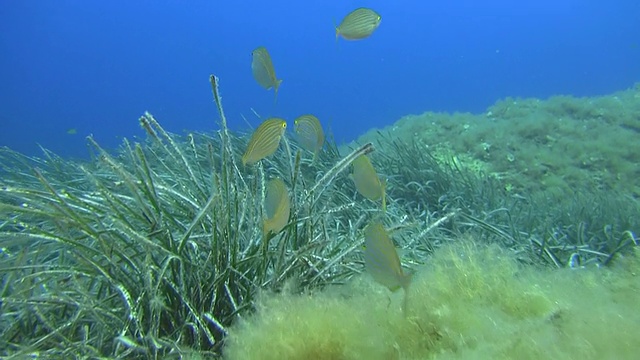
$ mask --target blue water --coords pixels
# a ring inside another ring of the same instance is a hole
[[[112,0],[108,1],[66,0],[49,1],[3,0],[0,6],[0,144],[30,154],[39,154],[37,143],[64,156],[87,156],[85,136],[91,134],[105,147],[116,147],[123,137],[145,136],[136,119],[147,109],[171,132],[217,130],[217,118],[207,77],[214,72],[220,79],[224,104],[231,129],[247,129],[243,115],[253,127],[259,123],[251,108],[263,116],[279,116],[290,120],[304,113],[315,113],[332,132],[338,142],[349,141],[371,128],[387,126],[406,114],[427,111],[464,111],[479,112],[505,96],[544,97],[556,94],[590,95],[604,94],[630,87],[640,79],[640,1],[555,0],[523,1],[472,0],[338,1],[321,0],[289,1]],[[382,15],[381,27],[369,38],[358,42],[335,41],[334,23],[358,6],[371,7]],[[269,48],[278,77],[284,79],[275,106],[273,94],[257,85],[250,71],[251,51],[259,45]],[[78,134],[66,134],[73,127]]]

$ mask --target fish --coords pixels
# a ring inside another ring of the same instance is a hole
[[[73,135],[77,134],[77,129],[75,128],[71,128],[66,131],[66,133],[69,135]]]
[[[287,188],[283,181],[279,178],[274,178],[267,183],[266,188],[265,204],[266,218],[263,223],[263,236],[266,236],[270,233],[277,233],[281,231],[288,222],[290,211],[290,201]]]
[[[366,271],[372,276],[375,281],[393,291],[402,287],[406,292],[411,281],[412,274],[404,274],[400,260],[395,247],[391,239],[381,223],[375,222],[371,222],[365,229],[365,250],[364,255]]]
[[[340,35],[347,40],[357,40],[367,38],[379,27],[381,20],[381,16],[373,10],[368,8],[358,8],[349,13],[335,29],[336,41]]]
[[[282,79],[277,79],[272,61],[269,53],[265,47],[258,47],[252,51],[252,63],[251,65],[253,76],[258,83],[260,85],[267,90],[274,88],[275,98],[277,101],[278,90],[282,82]]]
[[[370,200],[375,201],[382,199],[382,207],[384,212],[386,208],[385,182],[381,181],[369,159],[366,155],[361,155],[352,162],[353,170],[351,177],[354,182],[357,191],[363,196]]]
[[[314,153],[314,159],[323,146],[325,138],[323,130],[318,118],[313,115],[307,114],[299,117],[294,120],[295,130],[296,135],[299,142],[302,147]]]
[[[245,152],[242,157],[242,161],[243,165],[252,164],[257,162],[273,154],[278,148],[280,140],[284,134],[287,126],[286,121],[280,118],[270,118],[266,120],[255,130],[250,139]]]

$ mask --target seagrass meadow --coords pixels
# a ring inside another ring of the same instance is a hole
[[[544,191],[489,172],[470,155],[429,147],[422,138],[381,131],[343,150],[330,140],[316,158],[285,135],[276,154],[248,167],[239,162],[249,137],[229,131],[218,88],[218,78],[209,77],[220,120],[220,131],[181,136],[167,132],[149,112],[138,120],[148,136],[140,141],[125,140],[116,151],[107,151],[89,137],[90,161],[69,161],[43,149],[42,157],[29,157],[6,148],[0,149],[0,356],[7,359],[39,358],[190,359],[225,357],[231,359],[309,359],[540,358],[550,354],[555,358],[624,358],[639,350],[637,304],[640,299],[639,208],[636,194],[614,186],[600,188],[569,181],[562,192]],[[407,312],[400,311],[398,295],[372,282],[363,273],[363,228],[373,219],[383,222],[400,250],[402,262],[416,273],[407,295]],[[275,176],[284,180],[292,202],[289,220],[280,233],[263,235],[265,184]],[[386,183],[387,205],[384,213],[378,204],[359,195],[348,175],[352,161],[367,153]]]

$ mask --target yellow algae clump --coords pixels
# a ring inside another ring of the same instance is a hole
[[[377,285],[369,276],[363,276],[342,287],[332,287],[312,295],[264,294],[257,313],[231,328],[225,352],[226,359],[476,359],[480,358],[507,359],[632,359],[640,350],[637,335],[640,331],[640,282],[638,254],[625,258],[612,268],[551,270],[522,266],[511,253],[496,246],[477,245],[471,240],[460,239],[459,243],[438,249],[423,268],[416,273],[409,288],[406,314],[402,310],[402,298]]]
[[[390,337],[380,323],[371,322],[371,315],[376,319],[384,319],[385,306],[377,306],[370,303],[365,306],[358,306],[366,301],[366,296],[357,296],[346,299],[327,293],[319,293],[312,296],[304,295],[280,295],[264,296],[258,312],[254,317],[242,322],[231,330],[224,353],[226,358],[248,360],[252,359],[271,360],[296,359],[306,360],[339,359],[390,359],[388,351],[393,350]]]

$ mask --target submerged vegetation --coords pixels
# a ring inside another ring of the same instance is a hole
[[[515,254],[496,245],[477,244],[473,238],[462,238],[438,248],[414,276],[405,297],[402,290],[392,293],[364,277],[356,278],[346,286],[332,287],[311,296],[296,296],[281,294],[260,297],[258,312],[231,329],[225,355],[230,359],[369,359],[373,360],[412,359],[636,359],[639,347],[637,333],[640,321],[637,305],[640,282],[637,273],[640,263],[640,256],[630,256],[605,269],[540,269],[520,266],[515,259]]]
[[[499,179],[505,190],[513,194],[527,195],[548,191],[563,193],[594,189],[628,194],[640,200],[640,185],[637,180],[640,175],[640,143],[638,139],[640,132],[640,82],[635,87],[606,96],[578,98],[567,96],[555,96],[546,100],[506,98],[497,102],[483,114],[456,113],[452,114],[428,112],[418,115],[408,115],[381,131],[389,136],[415,140],[423,146],[424,150],[439,156],[456,157],[471,169]],[[370,141],[378,137],[376,131],[372,130],[360,139]]]
[[[432,153],[421,139],[378,136],[376,142],[354,147],[344,157],[329,140],[323,150],[308,151],[278,131],[280,146],[247,161],[247,139],[228,132],[216,77],[210,77],[222,129],[213,135],[191,133],[185,138],[166,132],[149,112],[139,119],[149,138],[136,144],[125,140],[116,153],[107,152],[90,137],[93,159],[87,163],[71,162],[46,151],[44,158],[31,158],[5,148],[0,150],[0,275],[2,279],[0,325],[0,355],[7,358],[34,355],[57,357],[169,358],[219,356],[233,324],[253,316],[261,293],[312,293],[329,285],[343,284],[363,269],[364,228],[373,221],[385,227],[402,250],[402,263],[415,267],[425,264],[435,250],[464,237],[502,248],[521,263],[564,268],[610,265],[637,243],[639,205],[635,199],[621,191],[574,186],[571,196],[548,193],[531,195],[506,189],[504,180],[472,167],[460,157]],[[384,195],[369,199],[360,194],[348,174],[353,162],[368,154],[380,177],[373,174]],[[289,196],[267,205],[267,189],[277,180],[279,192]],[[442,336],[419,324],[413,329]],[[540,315],[551,316],[544,302]],[[286,206],[286,222],[278,210]],[[265,227],[265,220],[273,220],[273,226]]]

